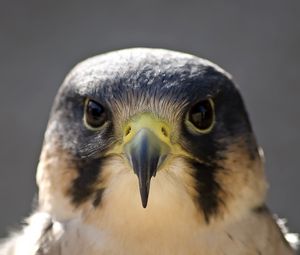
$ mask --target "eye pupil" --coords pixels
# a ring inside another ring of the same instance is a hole
[[[96,102],[93,100],[88,100],[85,107],[85,120],[87,124],[93,128],[98,128],[102,126],[105,123],[106,119],[106,113],[104,107],[100,104]]]
[[[96,119],[100,117],[103,112],[103,110],[101,106],[92,101],[89,101],[88,104],[87,113],[92,116],[92,117]]]
[[[203,131],[207,130],[213,125],[214,117],[214,113],[213,104],[211,100],[205,100],[198,103],[194,106],[192,108],[189,113],[189,120],[195,127],[201,131]]]

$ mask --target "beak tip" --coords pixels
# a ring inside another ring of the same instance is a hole
[[[148,199],[149,189],[148,191],[142,190],[140,190],[141,200],[143,208],[146,208],[148,203]]]

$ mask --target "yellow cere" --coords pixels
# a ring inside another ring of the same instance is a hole
[[[170,130],[169,125],[165,122],[161,120],[160,120],[149,113],[145,113],[135,117],[129,122],[125,125],[124,132],[123,144],[125,144],[131,140],[142,128],[146,128],[153,132],[161,141],[167,144],[171,147],[170,136]]]
[[[150,113],[143,113],[134,117],[124,125],[123,130],[123,139],[121,143],[114,146],[111,150],[106,153],[106,155],[111,154],[119,154],[123,153],[124,145],[131,141],[140,130],[144,128],[148,129],[156,135],[163,143],[167,144],[170,148],[170,154],[184,156],[189,158],[193,157],[185,151],[179,144],[175,143],[171,143],[170,137],[171,133],[171,129],[169,124],[165,121],[158,118]]]

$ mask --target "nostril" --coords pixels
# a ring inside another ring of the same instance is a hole
[[[131,128],[132,127],[128,126],[125,131],[125,136],[128,136],[129,135],[131,131]]]
[[[161,129],[162,134],[166,137],[168,137],[168,133],[166,129],[163,127]]]

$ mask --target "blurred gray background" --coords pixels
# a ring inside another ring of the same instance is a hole
[[[79,61],[93,55],[116,49],[137,46],[168,48],[192,53],[212,60],[233,74],[235,81],[240,85],[259,143],[263,146],[266,156],[267,175],[270,185],[268,203],[272,210],[282,216],[288,218],[290,230],[300,232],[300,206],[299,199],[300,157],[299,153],[300,139],[300,108],[299,104],[300,88],[300,1],[296,0],[208,1],[143,0],[129,1],[94,1],[30,0],[24,1],[0,0],[0,169],[0,237],[4,236],[9,228],[17,226],[18,222],[31,211],[32,199],[36,191],[35,180],[35,171],[51,104],[58,88],[68,70]]]

